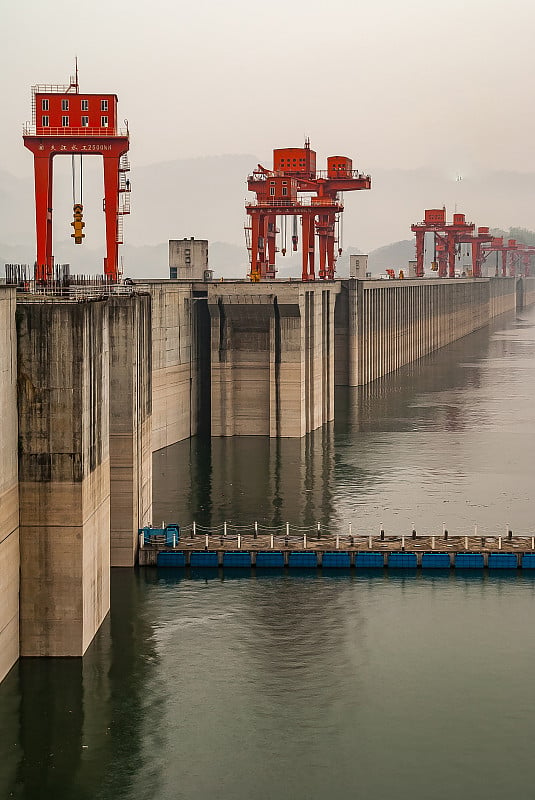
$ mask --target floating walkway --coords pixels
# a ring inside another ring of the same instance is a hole
[[[147,566],[190,568],[322,569],[326,570],[335,569],[437,569],[500,570],[535,569],[535,536],[508,534],[504,536],[448,536],[447,531],[440,536],[418,536],[415,532],[409,536],[355,536],[323,534],[318,530],[312,535],[251,533],[241,534],[224,530],[210,533],[192,529],[188,533],[174,525],[159,529],[145,529],[140,532],[139,565]]]

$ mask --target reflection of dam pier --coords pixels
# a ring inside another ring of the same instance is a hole
[[[328,515],[331,502],[329,486],[330,448],[307,454],[308,433],[326,431],[334,417],[334,385],[365,385],[488,324],[494,317],[535,301],[535,278],[449,280],[274,282],[234,282],[148,281],[121,293],[107,286],[97,295],[17,294],[14,287],[0,286],[0,402],[4,413],[0,452],[0,673],[3,677],[19,655],[83,655],[109,609],[109,566],[132,566],[138,555],[137,529],[152,521],[152,453],[204,431],[230,443],[236,435],[264,436],[267,441],[295,443],[296,514],[308,525]],[[283,481],[274,463],[271,517],[276,525],[288,519],[289,492],[279,503],[276,484]],[[229,447],[212,451],[213,488],[221,478]],[[325,473],[321,496],[306,496],[307,475]],[[203,491],[192,482],[192,493]]]

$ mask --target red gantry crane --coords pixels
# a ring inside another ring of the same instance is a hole
[[[127,122],[125,130],[119,130],[117,123],[117,96],[113,94],[83,94],[79,92],[78,69],[68,85],[37,85],[32,87],[32,123],[25,126],[23,133],[24,144],[34,155],[36,222],[36,280],[44,285],[51,280],[54,268],[52,222],[53,158],[58,155],[70,155],[72,160],[73,180],[73,238],[75,244],[81,244],[84,237],[82,182],[82,157],[90,155],[102,155],[104,171],[104,207],[106,230],[106,256],[104,260],[104,274],[111,283],[118,281],[118,247],[122,242],[122,229],[123,215],[130,213],[130,182],[126,175],[130,167],[126,155],[129,148],[129,136]],[[75,166],[79,158],[79,186],[75,186]]]
[[[491,254],[496,254],[496,275],[500,273],[499,258],[501,253],[501,273],[502,277],[510,276],[514,278],[517,274],[521,274],[525,277],[529,277],[531,270],[532,259],[535,254],[535,246],[530,245],[526,245],[514,239],[510,239],[505,243],[502,237],[493,237],[490,242],[483,247],[482,255],[483,261],[487,260]]]
[[[439,270],[439,277],[455,278],[455,263],[458,245],[463,242],[472,242],[475,224],[466,222],[465,214],[455,213],[451,223],[446,222],[446,209],[429,209],[425,211],[424,221],[412,225],[411,229],[416,235],[416,277],[424,277],[424,242],[426,233],[433,233],[436,256],[433,263],[433,268]]]
[[[245,203],[249,221],[245,228],[250,260],[250,279],[255,282],[264,279],[274,279],[276,272],[277,234],[282,233],[282,255],[286,253],[287,220],[292,217],[292,249],[296,253],[299,242],[297,219],[301,218],[302,281],[315,280],[315,237],[318,237],[319,263],[318,278],[324,280],[334,278],[337,255],[341,254],[341,240],[337,232],[344,207],[341,196],[342,192],[371,188],[371,177],[353,169],[352,160],[344,156],[332,156],[327,159],[327,171],[316,171],[316,155],[307,139],[303,148],[286,148],[273,150],[273,168],[269,170],[260,164],[248,178],[248,189],[256,194],[256,200]],[[276,224],[280,217],[280,229]]]

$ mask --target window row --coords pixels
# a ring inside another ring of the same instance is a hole
[[[69,99],[62,99],[61,104],[61,111],[69,111]],[[81,99],[81,111],[89,111],[89,101],[86,99]],[[45,97],[42,101],[42,111],[49,111],[49,99]],[[100,111],[108,111],[108,100],[100,100]]]
[[[50,119],[48,115],[42,115],[41,126],[44,127],[50,127]],[[89,116],[81,116],[81,127],[89,127]],[[70,127],[70,120],[69,116],[62,116],[62,127]],[[101,120],[100,127],[108,127],[109,123],[108,116],[101,116]]]

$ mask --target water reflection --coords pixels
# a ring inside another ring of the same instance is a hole
[[[144,611],[140,587],[135,575],[131,571],[112,570],[112,610],[83,659],[21,659],[0,687],[0,797],[28,800],[63,800],[131,797],[141,759],[141,731],[145,723],[146,709],[143,701],[146,681],[157,664],[150,624]]]
[[[194,519],[201,525],[214,526],[226,520],[248,526],[256,520],[269,527],[286,523],[306,527],[318,523],[345,532],[351,522],[354,533],[378,532],[381,522],[388,532],[410,531],[414,523],[422,533],[439,533],[444,522],[451,534],[468,534],[476,523],[485,534],[501,533],[509,524],[515,531],[531,533],[532,527],[530,472],[535,441],[535,416],[530,399],[535,388],[535,311],[517,317],[499,318],[492,327],[475,333],[365,388],[336,390],[336,422],[300,440],[272,440],[262,437],[204,439],[197,437],[154,454],[154,506],[156,519],[176,519],[187,526]]]
[[[248,524],[257,520],[265,526],[276,527],[288,522],[294,525],[328,524],[333,512],[332,506],[334,459],[334,445],[333,425],[327,425],[303,439],[270,439],[266,437],[194,438],[165,449],[156,454],[154,460],[155,518],[168,520],[176,518],[185,526],[195,519],[200,525],[215,526],[226,520],[234,520],[238,524]]]

